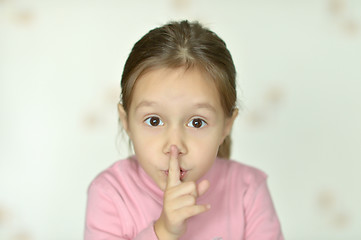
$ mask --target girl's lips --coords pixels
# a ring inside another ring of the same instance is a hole
[[[180,180],[183,180],[187,174],[188,172],[188,170],[185,170],[181,168],[180,171]],[[169,170],[166,170],[164,171],[166,176],[168,176],[169,172]]]

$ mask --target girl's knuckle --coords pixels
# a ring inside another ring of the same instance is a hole
[[[195,182],[191,181],[190,182],[186,182],[186,186],[188,190],[189,189],[191,191],[195,190],[196,188],[197,187]]]
[[[185,211],[185,212],[187,216],[191,216],[195,215],[196,211],[196,209],[192,207],[191,208],[187,208]]]
[[[190,205],[194,205],[196,202],[196,198],[194,196],[190,195],[188,195],[186,199],[188,204]]]

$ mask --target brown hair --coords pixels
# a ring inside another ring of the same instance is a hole
[[[182,22],[171,22],[161,27],[151,30],[138,41],[134,46],[125,64],[121,81],[121,99],[125,112],[128,112],[131,102],[133,89],[136,81],[144,72],[155,68],[164,67],[173,68],[184,67],[189,68],[196,67],[206,72],[213,80],[221,98],[221,102],[224,112],[227,117],[231,117],[236,106],[237,97],[235,80],[236,76],[235,67],[231,55],[226,46],[225,42],[214,33],[197,22],[180,21]],[[228,135],[225,140],[221,145],[218,152],[219,157],[229,158],[231,141]]]

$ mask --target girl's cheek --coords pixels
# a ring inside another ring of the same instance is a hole
[[[210,143],[219,138],[220,134],[220,131],[217,131],[217,129],[211,128],[206,128],[204,129],[200,129],[196,130],[192,129],[193,130],[189,131],[189,137],[198,141]]]
[[[145,127],[144,130],[139,133],[140,138],[144,138],[146,139],[155,141],[164,137],[162,133],[163,132],[158,129],[153,129]]]

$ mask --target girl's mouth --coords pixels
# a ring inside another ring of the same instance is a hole
[[[187,174],[188,172],[188,170],[185,170],[181,168],[180,171],[180,180],[183,180]],[[168,176],[169,172],[169,170],[165,170],[167,171],[164,171],[166,176]]]

